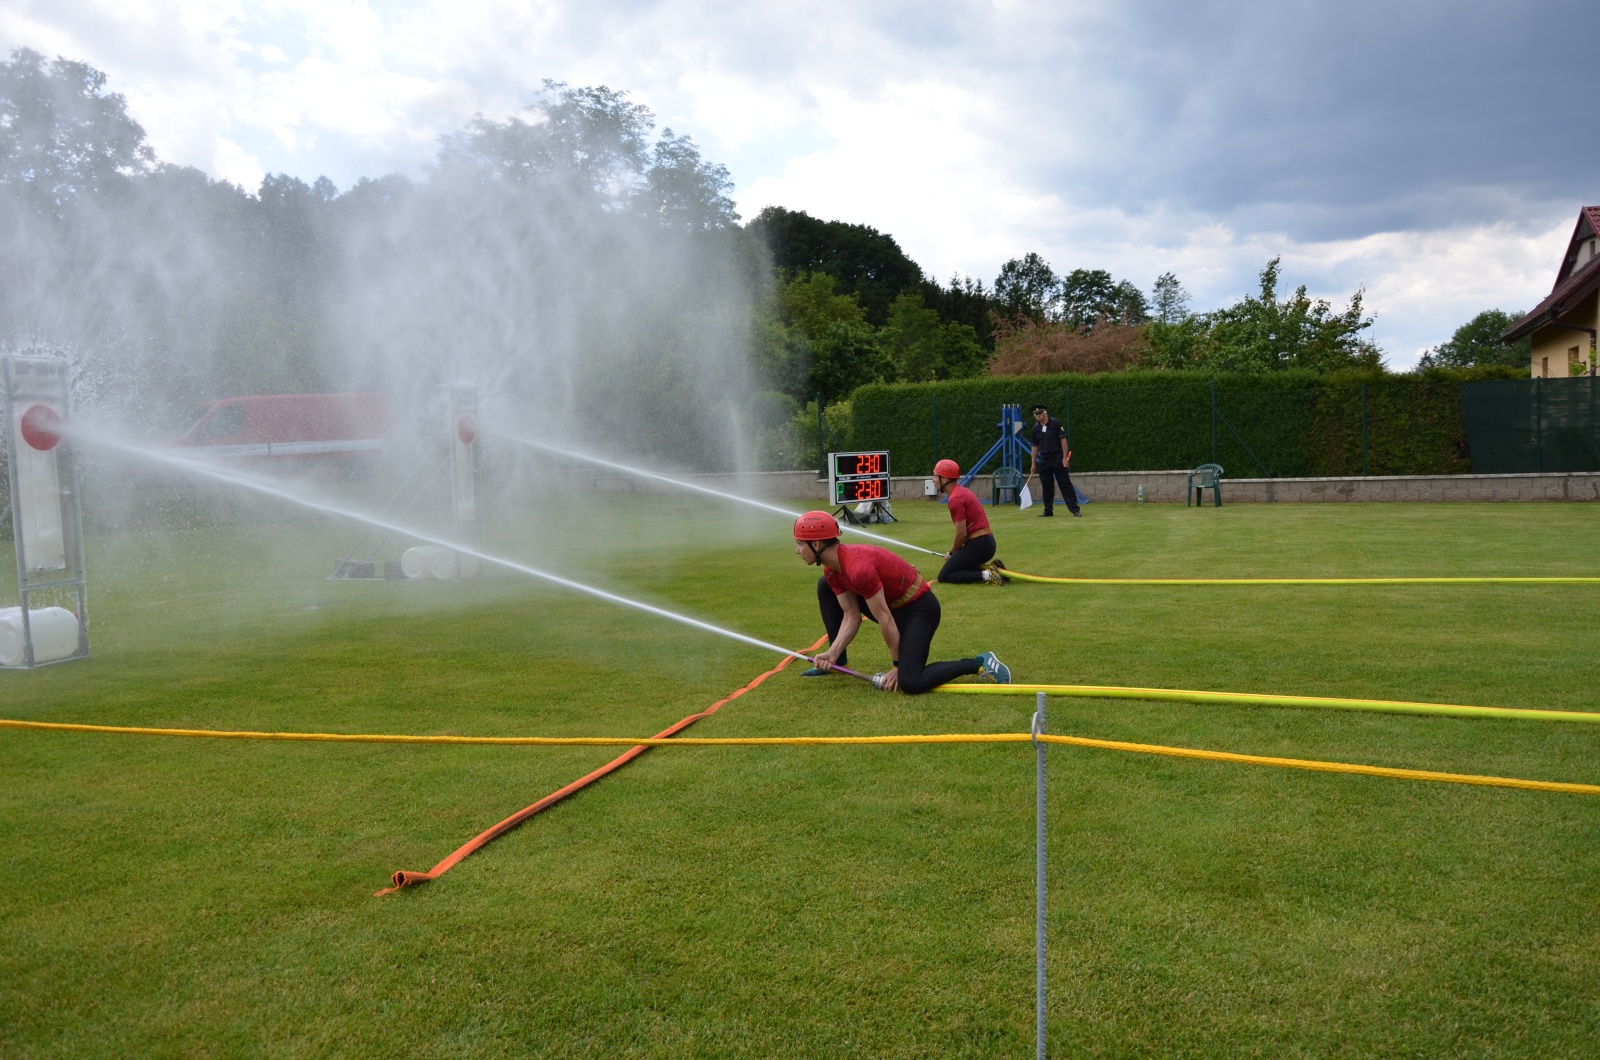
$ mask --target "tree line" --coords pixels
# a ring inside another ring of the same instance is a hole
[[[443,383],[468,382],[516,404],[539,429],[609,434],[600,424],[626,423],[633,453],[694,453],[699,464],[730,466],[737,460],[740,419],[761,382],[748,362],[749,319],[768,282],[762,257],[737,221],[727,171],[618,90],[548,82],[525,112],[498,122],[480,117],[442,140],[425,175],[364,178],[347,188],[273,172],[252,191],[158,159],[122,97],[89,65],[20,48],[0,65],[0,352],[48,352],[71,359],[79,403],[152,432],[178,430],[194,404],[228,395],[373,389],[393,393],[404,408],[423,415]]]
[[[0,349],[57,351],[73,359],[85,399],[125,407],[174,407],[229,394],[406,387],[419,399],[438,383],[469,376],[557,418],[626,416],[638,424],[646,450],[730,445],[719,410],[757,408],[758,428],[786,421],[817,394],[835,402],[863,384],[1068,371],[1375,369],[1382,361],[1360,291],[1340,308],[1300,287],[1284,294],[1279,260],[1266,263],[1254,293],[1216,310],[1194,312],[1182,283],[1168,270],[1146,290],[1103,269],[1056,270],[1032,251],[1006,262],[993,280],[929,277],[886,232],[773,206],[741,224],[727,171],[618,90],[548,82],[524,114],[498,122],[480,117],[443,139],[425,176],[378,175],[341,190],[328,180],[269,173],[253,191],[159,160],[105,74],[86,64],[18,48],[0,71]],[[1424,367],[1519,363],[1527,353],[1496,342],[1512,315],[1493,310],[1477,316],[1424,358]]]

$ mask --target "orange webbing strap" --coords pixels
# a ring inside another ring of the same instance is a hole
[[[375,892],[375,897],[390,894],[403,888],[436,879],[467,857],[528,819],[592,783],[617,770],[648,750],[648,746],[639,744],[603,766],[555,791],[498,823],[463,845],[426,872],[399,870],[392,875],[393,886]],[[700,712],[686,717],[656,735],[653,739],[669,738],[717,711],[723,706],[759,686],[794,661],[794,656],[787,656],[775,666]],[[825,635],[812,644],[806,651],[816,651],[827,641]]]

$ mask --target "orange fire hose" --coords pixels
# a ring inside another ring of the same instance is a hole
[[[639,745],[631,748],[610,762],[544,797],[491,827],[456,850],[426,872],[399,870],[392,875],[393,886],[375,892],[375,897],[390,894],[403,888],[436,879],[467,857],[528,819],[583,788],[622,767],[649,749],[648,745]],[[700,712],[686,717],[659,733],[653,739],[669,738],[717,711],[723,706],[757,687],[795,661],[793,656],[787,656],[775,666]],[[816,651],[827,641],[825,635],[812,644],[806,651]]]

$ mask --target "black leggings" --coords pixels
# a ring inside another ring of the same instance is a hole
[[[996,550],[995,539],[991,532],[971,538],[960,548],[952,552],[938,576],[938,581],[942,583],[964,583],[979,582],[983,580],[981,566],[993,558]]]
[[[940,623],[941,608],[931,589],[909,604],[891,611],[900,635],[899,688],[909,694],[923,693],[961,676],[978,674],[981,668],[975,658],[927,663],[932,638]],[[819,578],[817,592],[822,618],[831,641],[836,640],[844,617],[844,612],[837,596],[824,578]],[[858,605],[865,618],[876,622],[865,600],[856,594]],[[848,665],[847,652],[839,655],[838,664]]]

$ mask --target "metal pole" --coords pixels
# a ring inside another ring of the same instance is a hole
[[[1362,472],[1363,477],[1368,475],[1368,395],[1367,384],[1363,381],[1361,388]]]
[[[823,404],[824,400],[823,393],[819,391],[816,396],[817,420],[817,454],[819,474],[826,468],[826,450],[824,446],[823,425]]]
[[[88,631],[89,617],[87,607],[87,573],[81,505],[81,480],[77,447],[74,443],[63,455],[68,467],[68,481],[70,490],[69,523],[73,540],[73,560],[76,570],[76,592],[79,632],[78,657],[85,657],[89,654]],[[67,411],[71,412],[69,392]]]
[[[938,432],[938,412],[937,393],[930,395],[932,420],[933,459],[936,463],[940,458],[940,452]]]
[[[1211,461],[1214,465],[1218,462],[1217,441],[1217,420],[1218,416],[1217,407],[1216,383],[1213,379],[1210,384],[1211,420]]]
[[[1046,731],[1046,693],[1039,692],[1036,699],[1036,710],[1032,725],[1037,762],[1036,773],[1036,1054],[1039,1060],[1046,1058],[1046,887],[1047,883],[1046,860],[1046,789],[1047,745],[1037,738]]]
[[[24,529],[21,522],[23,516],[16,439],[12,425],[15,421],[14,394],[17,373],[14,360],[0,358],[0,368],[4,373],[4,378],[0,380],[0,421],[6,434],[7,471],[10,498],[13,508],[12,524],[23,643],[23,666],[30,669],[34,663],[30,615],[30,597]]]
[[[1542,473],[1542,379],[1536,377],[1534,381],[1535,385],[1535,473]]]

